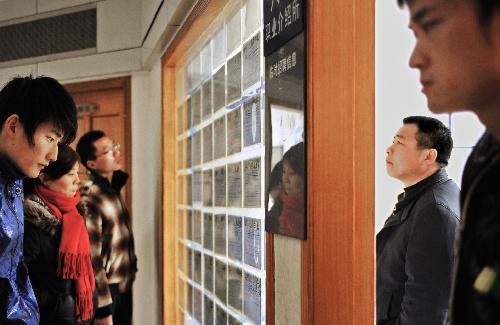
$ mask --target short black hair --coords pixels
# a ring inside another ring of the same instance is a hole
[[[304,180],[305,172],[305,153],[304,142],[301,142],[291,147],[283,156],[283,161],[287,162],[294,172],[301,176]]]
[[[495,11],[500,9],[500,1],[496,0],[472,0],[476,7],[476,11],[479,22],[484,26],[488,26]],[[397,0],[399,6],[402,7],[413,0]]]
[[[47,180],[56,180],[68,173],[79,159],[78,153],[68,146],[58,146],[58,156],[57,160],[52,162],[46,167],[41,172],[47,176]]]
[[[432,149],[436,149],[437,153],[437,157],[436,160],[440,167],[445,167],[448,165],[448,161],[450,157],[453,146],[453,141],[451,135],[451,131],[440,121],[432,117],[420,116],[411,116],[403,119],[403,124],[416,124],[418,131],[416,138],[419,148]]]
[[[70,144],[75,138],[77,129],[77,113],[75,104],[71,96],[63,86],[56,80],[52,78],[44,76],[33,78],[31,75],[26,77],[16,77],[9,81],[0,92],[0,131],[8,117],[16,113],[19,117],[19,120],[25,130],[28,141],[31,145],[34,145],[34,133],[39,126],[44,123],[51,123],[63,136],[61,144],[66,145]]]
[[[87,167],[87,161],[96,159],[96,149],[94,143],[98,140],[106,136],[104,132],[100,130],[94,130],[86,133],[80,138],[76,146],[76,150],[80,156],[81,161],[84,166]]]

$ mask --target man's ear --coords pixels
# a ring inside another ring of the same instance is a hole
[[[91,170],[95,170],[96,166],[96,164],[95,160],[87,160],[86,165],[87,168]]]
[[[431,149],[427,149],[426,160],[427,161],[430,163],[435,163],[437,158],[437,150],[432,148]]]
[[[11,114],[5,121],[2,130],[10,137],[14,136],[19,130],[20,124],[19,116],[16,114]]]

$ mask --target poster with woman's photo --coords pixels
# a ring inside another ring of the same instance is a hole
[[[302,239],[306,239],[306,161],[305,138],[305,110],[306,106],[305,87],[306,76],[304,51],[305,47],[304,33],[300,33],[281,47],[265,58],[266,74],[266,113],[270,118],[271,122],[266,133],[272,140],[267,144],[272,146],[271,158],[267,163],[269,171],[267,175],[267,210],[265,227],[266,231]]]

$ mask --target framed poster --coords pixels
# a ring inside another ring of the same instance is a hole
[[[187,253],[187,263],[188,261],[187,268],[187,275],[189,279],[193,280],[193,254],[194,256],[193,250],[188,248]]]
[[[228,304],[237,310],[242,311],[242,271],[240,268],[229,265],[228,268]]]
[[[220,207],[225,207],[226,205],[226,168],[224,165],[223,167],[217,168],[214,169],[214,177],[215,183],[214,187],[215,195],[215,200],[214,198],[215,204],[213,205]]]
[[[253,159],[243,161],[244,175],[244,208],[257,208],[261,206],[261,157]]]
[[[227,303],[226,291],[227,291],[227,265],[223,262],[216,259],[215,266],[216,271],[215,274],[215,293],[217,297],[222,302],[225,304]]]
[[[217,68],[219,66],[223,63],[224,63],[226,57],[225,46],[225,31],[223,26],[221,26],[216,32],[213,39],[213,68]]]
[[[212,157],[213,153],[212,136],[212,126],[211,124],[202,129],[203,139],[203,163],[209,162],[213,159]]]
[[[232,154],[237,153],[241,151],[241,111],[240,106],[227,114],[227,153],[228,156]]]
[[[197,283],[201,285],[202,283],[202,256],[200,252],[195,250],[193,254],[194,260],[193,280]]]
[[[238,320],[231,315],[229,315],[228,321],[228,325],[239,325],[244,324]]]
[[[202,92],[202,119],[205,120],[211,116],[212,112],[212,79],[208,79],[202,86],[201,90]]]
[[[212,250],[213,248],[213,214],[211,213],[206,213],[206,212],[202,214],[204,219],[203,222],[203,229],[204,227],[203,236],[203,246],[205,249]]]
[[[226,126],[225,119],[226,118],[222,117],[214,121],[214,143],[216,144],[214,147],[214,159],[222,158],[226,156]]]
[[[188,284],[187,295],[187,309],[189,313],[189,314],[193,315],[193,289],[192,285]]]
[[[194,210],[193,215],[193,241],[201,245],[202,233],[201,235],[202,228],[201,211],[197,210]]]
[[[258,33],[243,45],[243,78],[242,82],[244,90],[256,83],[260,81],[260,73],[261,69],[260,58],[261,58],[260,51],[260,33]]]
[[[212,200],[212,196],[213,180],[212,170],[211,169],[209,170],[204,170],[203,173],[203,205],[206,206],[211,207],[213,202]]]
[[[236,216],[228,216],[228,256],[236,260],[241,261],[242,259],[242,217]]]
[[[261,282],[260,278],[254,276],[248,273],[244,273],[244,314],[256,324],[261,324]]]
[[[261,246],[261,221],[257,219],[245,217],[244,222],[244,263],[259,269],[261,268],[261,253],[262,255]]]
[[[202,202],[202,174],[201,170],[196,170],[193,172],[192,179],[192,202],[201,204]]]
[[[192,186],[193,178],[191,174],[187,174],[185,178],[185,183],[184,183],[186,188],[185,191],[185,204],[187,205],[191,205],[192,203],[192,194],[193,188]]]
[[[187,247],[183,244],[179,242],[178,245],[178,260],[179,268],[187,277],[188,273],[188,254]]]
[[[271,117],[271,128],[270,132],[272,140],[272,157],[268,157],[270,161],[271,170],[267,177],[268,181],[267,196],[266,231],[302,239],[306,239],[306,151],[305,144],[306,72],[305,47],[305,35],[302,31],[266,58],[266,109]]]
[[[179,135],[185,132],[185,111],[184,106],[182,103],[177,109],[177,135]]]
[[[194,166],[199,165],[201,162],[201,155],[202,145],[201,141],[202,139],[201,135],[201,131],[197,131],[193,136],[192,162]]]
[[[213,292],[214,280],[213,282],[214,268],[214,259],[212,256],[205,254],[204,257],[204,287],[207,291],[212,292]]]
[[[225,64],[214,74],[213,81],[213,111],[215,112],[224,107],[226,103],[225,98],[226,100],[225,93],[226,82],[225,71]]]
[[[185,139],[186,143],[185,150],[184,154],[185,160],[184,168],[190,168],[192,165],[192,149],[193,151],[192,144],[192,137],[189,137]]]
[[[227,314],[225,310],[221,308],[217,305],[216,306],[216,324],[226,324],[227,322]]]
[[[225,256],[226,254],[226,215],[224,214],[216,214],[214,217],[214,226],[215,238],[214,249],[215,253],[221,255]]]
[[[260,93],[245,102],[243,105],[243,131],[244,147],[256,144],[261,142],[261,100]]]
[[[186,239],[191,240],[193,240],[193,210],[187,210],[186,213]]]
[[[227,179],[228,186],[227,187],[228,192],[227,197],[227,202],[229,207],[241,207],[242,197],[242,178],[241,163],[236,163],[227,165],[228,174]]]
[[[193,288],[193,315],[196,320],[201,323],[202,321],[202,295],[201,291],[196,288]]]
[[[204,297],[204,324],[213,324],[214,322],[214,303],[206,294]]]
[[[226,22],[226,37],[227,55],[234,51],[241,42],[241,16],[239,10],[235,10],[235,11],[229,18]]]
[[[191,98],[191,104],[192,122],[192,126],[195,126],[201,122],[201,90],[197,89],[194,93]]]
[[[241,51],[235,55],[235,56],[228,60],[227,65],[227,102],[228,104],[237,100],[241,98]]]

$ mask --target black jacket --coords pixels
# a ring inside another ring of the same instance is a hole
[[[25,261],[28,268],[30,277],[39,306],[40,314],[40,324],[77,324],[75,313],[75,289],[73,280],[63,279],[56,274],[58,250],[61,237],[62,225],[61,221],[54,215],[38,196],[31,194],[25,197],[24,205],[25,215],[24,254]],[[98,296],[94,294],[94,301]]]
[[[377,301],[376,312],[377,324],[432,325],[443,324],[447,317],[448,301],[451,284],[451,278],[453,262],[453,246],[455,231],[459,221],[459,188],[447,175],[443,168],[433,175],[410,187],[406,188],[404,193],[399,196],[395,209],[376,238],[377,260]]]
[[[480,294],[473,287],[474,281],[484,267],[488,266],[494,268],[500,275],[500,144],[490,134],[485,134],[480,140],[468,159],[463,175],[461,204],[462,217],[459,234],[457,241],[457,259],[454,277],[451,301],[451,325],[467,324],[479,325],[484,324],[500,324],[500,296],[492,294]]]

